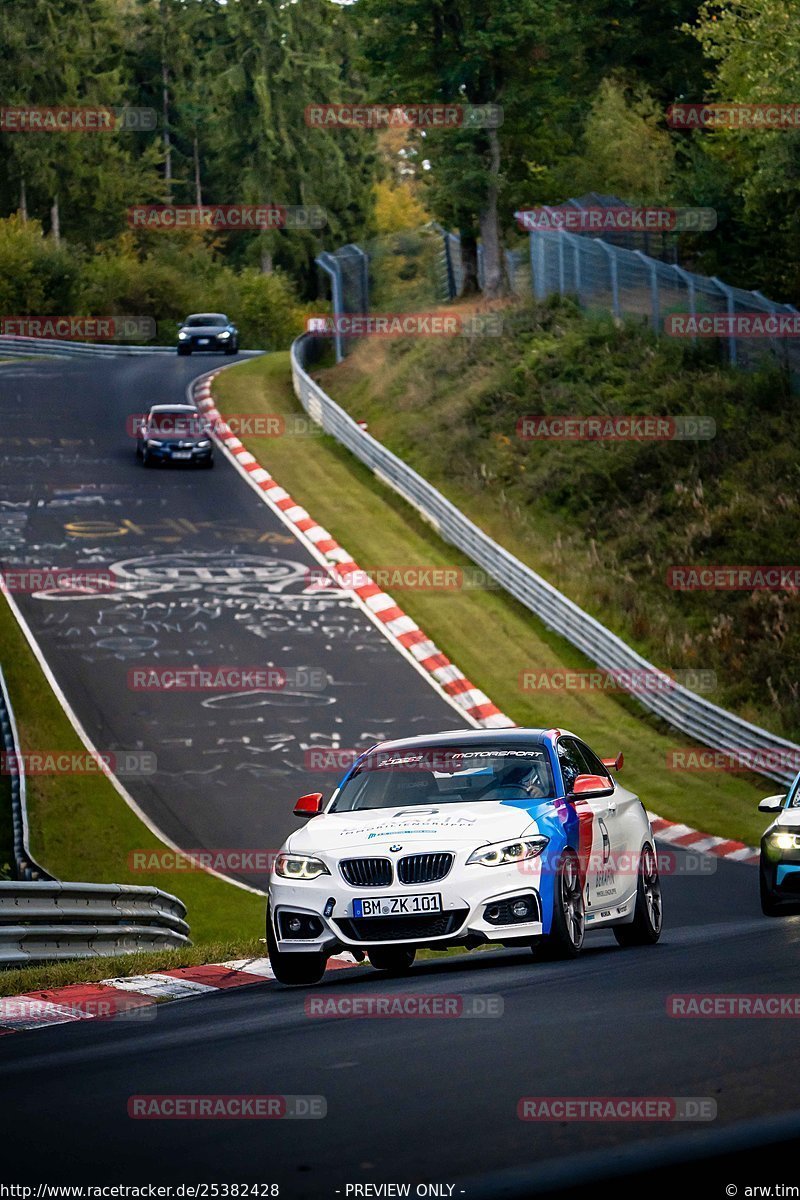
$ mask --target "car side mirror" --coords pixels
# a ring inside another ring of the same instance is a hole
[[[618,771],[622,768],[624,761],[624,757],[622,752],[619,752],[615,758],[603,758],[601,761],[604,767]]]
[[[780,811],[786,799],[786,794],[776,794],[765,798],[760,801],[758,807],[759,811],[763,812],[772,813]]]
[[[574,796],[581,796],[585,798],[599,797],[612,795],[614,791],[614,785],[607,779],[599,775],[583,774],[576,777],[570,794]]]
[[[318,814],[322,811],[323,805],[323,793],[312,793],[303,796],[298,799],[293,810],[295,816],[308,818]]]

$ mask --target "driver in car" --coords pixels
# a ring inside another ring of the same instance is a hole
[[[523,764],[515,763],[498,774],[489,789],[493,798],[502,799],[507,799],[519,798],[520,792],[524,792],[532,799],[543,799],[548,797],[549,790],[544,780],[538,764],[534,763],[527,763]]]

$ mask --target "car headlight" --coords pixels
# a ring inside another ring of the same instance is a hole
[[[210,447],[211,443],[209,439],[203,439],[196,442],[196,447],[203,449]]]
[[[149,447],[156,448],[160,447],[161,443],[155,439],[147,439],[145,444]]]
[[[231,335],[229,331],[224,331],[218,335],[219,339],[226,339],[230,338]]]
[[[478,848],[467,858],[467,864],[478,864],[491,867],[516,863],[527,859],[539,857],[549,843],[549,838],[543,835],[537,835],[533,837],[506,843],[496,843]]]
[[[178,336],[179,340],[184,340],[189,337],[188,333],[182,330],[178,332]]]
[[[770,836],[770,842],[776,849],[783,850],[800,850],[800,833],[785,831],[777,831]]]
[[[280,853],[275,860],[274,871],[276,875],[284,878],[306,880],[314,879],[324,874],[330,874],[328,868],[321,860],[309,856]]]

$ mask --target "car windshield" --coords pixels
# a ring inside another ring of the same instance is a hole
[[[150,415],[148,424],[149,432],[164,435],[173,435],[183,437],[199,436],[207,431],[208,425],[207,419],[198,414],[164,412]]]
[[[789,790],[785,807],[788,808],[796,808],[800,807],[800,774],[798,774],[792,784]]]
[[[373,809],[509,800],[544,799],[553,797],[553,779],[546,750],[543,746],[510,747],[506,746],[440,747],[377,752],[367,756],[340,790],[330,811],[339,812]]]
[[[228,320],[221,314],[200,314],[187,318],[186,327],[198,327],[225,326]]]

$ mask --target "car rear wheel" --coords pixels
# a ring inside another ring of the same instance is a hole
[[[618,944],[624,947],[656,944],[660,938],[663,922],[663,908],[660,882],[655,851],[651,845],[645,844],[640,857],[634,918],[630,924],[614,926],[613,931]]]
[[[565,850],[559,861],[554,882],[554,898],[551,931],[532,948],[538,960],[549,961],[572,959],[578,955],[583,943],[585,927],[585,911],[584,896],[577,857],[573,850]]]
[[[306,986],[318,983],[324,975],[327,963],[327,957],[319,952],[305,952],[289,953],[281,952],[278,948],[273,929],[271,915],[267,908],[266,927],[266,938],[269,961],[277,981],[285,985]]]
[[[377,970],[393,975],[400,975],[409,971],[415,960],[416,952],[415,948],[401,947],[373,947],[368,952],[370,964]]]

